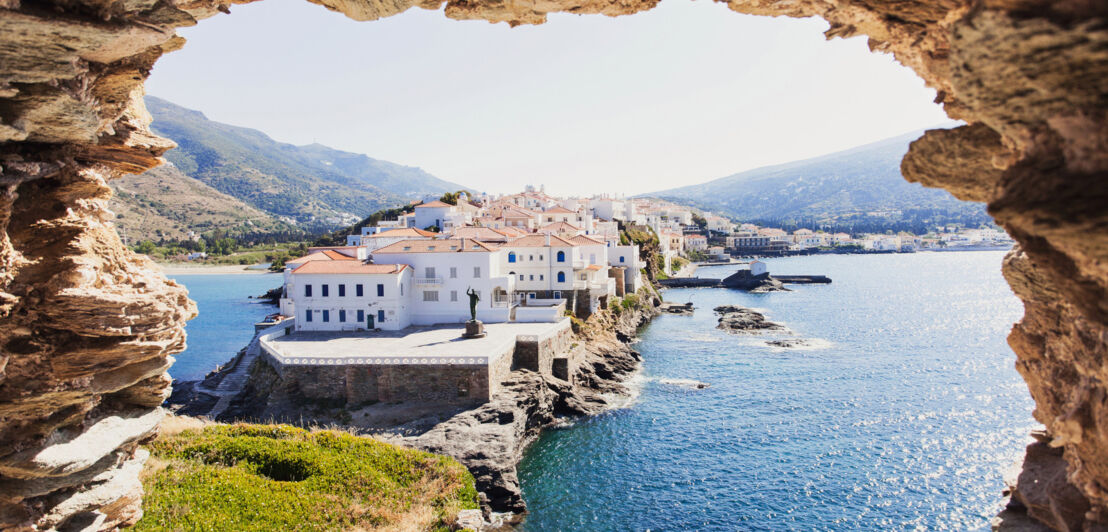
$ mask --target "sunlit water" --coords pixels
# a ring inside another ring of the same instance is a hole
[[[251,340],[254,330],[254,323],[277,310],[276,306],[263,303],[250,297],[260,295],[282,283],[281,276],[276,274],[193,274],[171,276],[175,280],[188,288],[190,298],[197,302],[199,312],[198,316],[186,324],[187,340],[187,350],[175,356],[177,360],[170,370],[171,377],[181,380],[193,380],[202,378],[208,372],[231,358]]]
[[[1027,389],[1013,368],[1014,356],[1003,340],[1022,309],[999,274],[1000,251],[866,256],[819,256],[769,260],[770,272],[829,274],[832,285],[796,285],[793,292],[758,295],[718,289],[676,289],[665,292],[667,300],[695,302],[695,317],[660,316],[641,332],[644,373],[634,381],[639,392],[631,406],[548,432],[528,450],[519,472],[530,511],[525,530],[894,530],[917,529],[982,530],[998,509],[1002,470],[1019,458],[1033,424]],[[276,309],[249,299],[281,283],[277,275],[180,275],[201,313],[187,325],[189,346],[170,371],[176,379],[196,379],[231,357],[251,339],[253,323]],[[795,333],[739,337],[716,329],[712,308],[725,302],[749,306],[788,326]],[[791,337],[814,340],[815,348],[787,350],[765,346],[764,340]],[[729,268],[703,268],[700,276],[723,277]],[[706,390],[693,389],[695,381],[711,384]]]
[[[795,291],[759,295],[719,289],[676,289],[665,292],[666,300],[695,303],[695,317],[661,316],[644,329],[637,347],[645,359],[639,395],[631,406],[545,433],[527,452],[519,473],[530,512],[524,530],[982,530],[999,509],[1003,470],[1020,457],[1033,423],[1027,388],[1013,368],[1014,358],[1004,339],[1022,308],[999,274],[1002,251],[861,256],[818,256],[768,260],[771,273],[826,274],[835,280],[832,285],[795,285]],[[793,335],[737,336],[716,329],[712,308],[729,302],[756,308],[795,331]],[[800,350],[768,348],[765,339],[798,337],[817,341],[815,348]],[[700,277],[724,277],[731,268],[703,268]],[[712,386],[698,391],[681,380],[704,381]]]

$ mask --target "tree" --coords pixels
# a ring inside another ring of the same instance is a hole
[[[135,251],[142,254],[150,255],[155,250],[156,246],[152,241],[148,240],[144,240],[136,246]]]

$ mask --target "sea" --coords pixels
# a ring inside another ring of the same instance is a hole
[[[527,449],[518,474],[529,510],[522,531],[807,530],[989,530],[989,521],[1001,508],[1003,473],[1019,461],[1036,423],[1031,416],[1033,405],[1004,339],[1023,309],[999,273],[1003,251],[872,255],[822,255],[765,260],[772,274],[825,274],[834,280],[828,285],[791,285],[792,291],[761,294],[710,288],[666,290],[666,300],[695,304],[694,316],[662,315],[643,328],[635,347],[643,355],[643,370],[630,381],[632,397],[611,397],[614,409],[596,417],[574,420],[547,432]],[[196,275],[177,277],[200,305],[200,316],[188,324],[189,347],[170,371],[176,378],[197,378],[229,358],[249,340],[253,322],[274,308],[246,299],[280,283],[278,275]],[[789,331],[759,335],[737,335],[717,329],[714,306],[735,304],[757,309]],[[725,277],[735,266],[700,268],[699,277]],[[772,347],[767,340],[804,339],[803,348]]]

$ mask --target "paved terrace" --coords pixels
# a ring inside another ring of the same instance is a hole
[[[542,338],[569,327],[569,319],[564,319],[554,323],[501,323],[485,324],[486,337],[476,339],[462,338],[464,324],[411,327],[398,331],[362,332],[299,332],[262,341],[263,348],[280,363],[288,365],[387,364],[448,364],[487,365],[512,350],[519,336]]]

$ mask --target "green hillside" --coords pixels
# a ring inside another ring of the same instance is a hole
[[[281,233],[300,233],[297,227],[242,202],[180,172],[173,164],[169,163],[139,175],[128,175],[109,183],[115,193],[108,207],[116,214],[115,223],[119,232],[128,242],[172,240],[186,240],[191,232],[197,235],[220,229],[230,234]]]
[[[187,109],[148,95],[145,102],[154,119],[151,129],[179,145],[165,155],[181,172],[266,213],[283,218],[310,232],[320,232],[351,224],[382,208],[396,206],[418,197],[436,197],[446,191],[464,187],[437,178],[420,169],[374,159],[363,155],[335,150],[322,145],[296,146],[275,141],[260,131],[211,121],[201,112]]]
[[[919,137],[923,132],[915,132],[855,148],[806,160],[755,169],[700,184],[662,191],[646,195],[694,205],[732,217],[738,220],[802,226],[824,225],[845,229],[852,227],[867,230],[882,228],[908,229],[912,227],[952,223],[976,226],[990,222],[983,204],[959,201],[944,190],[927,188],[905,181],[900,172],[900,162],[911,141]]]

